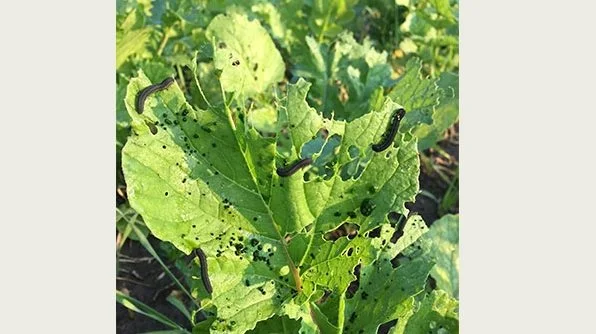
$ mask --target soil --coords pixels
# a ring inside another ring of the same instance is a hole
[[[128,261],[120,261],[120,271],[116,286],[119,291],[124,291],[136,299],[155,309],[174,321],[190,329],[190,323],[179,311],[166,301],[166,297],[176,288],[169,276],[163,273],[163,269],[157,261],[151,260],[152,256],[138,242],[127,240],[120,252]],[[459,123],[455,125],[447,131],[443,140],[438,143],[439,147],[450,156],[446,158],[433,148],[424,151],[421,155],[429,158],[434,166],[443,166],[447,172],[456,173],[459,159]],[[117,303],[117,334],[133,334],[168,329],[166,326],[148,317],[130,311],[121,305]],[[420,189],[429,192],[437,199],[442,199],[450,185],[440,177],[438,173],[421,165],[420,182]],[[438,202],[420,193],[416,198],[415,202],[406,204],[408,209],[421,215],[429,226],[439,218]],[[381,326],[379,330],[380,334],[386,333],[395,323],[395,319]],[[459,200],[447,211],[451,213],[459,213]],[[158,241],[150,236],[151,242],[157,251],[158,247]],[[169,268],[178,276],[177,272],[172,264]],[[130,260],[139,262],[133,264]]]
[[[459,160],[459,123],[456,124],[447,130],[443,140],[438,143],[438,146],[448,154],[449,158],[442,157],[438,150],[431,148],[422,152],[423,156],[429,157],[433,165],[441,167],[454,174],[458,172]],[[429,192],[434,195],[437,199],[441,200],[445,194],[449,186],[447,182],[441,178],[435,170],[430,170],[421,163],[421,171],[419,179],[420,185],[420,189]],[[429,227],[435,221],[440,218],[439,211],[439,205],[432,199],[422,193],[417,195],[414,203],[407,203],[406,206],[410,211],[420,214]],[[456,203],[446,211],[455,214],[459,213],[459,198]]]
[[[120,253],[119,270],[116,288],[121,291],[153,308],[175,322],[191,329],[191,325],[187,318],[166,300],[169,294],[176,289],[171,278],[165,273],[162,267],[147,251],[138,241],[127,240],[123,246]],[[159,322],[141,314],[130,311],[117,302],[116,326],[117,333],[128,334],[170,329]],[[158,250],[159,241],[153,237],[148,237],[154,249]],[[168,265],[169,269],[179,278],[179,273],[173,265]],[[137,261],[136,263],[128,261]]]

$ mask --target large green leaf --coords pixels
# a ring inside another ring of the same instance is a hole
[[[353,278],[352,270],[359,261],[340,261],[351,256],[366,262],[376,258],[369,238],[360,237],[349,241],[324,241],[323,233],[338,226],[347,220],[359,226],[361,234],[387,222],[387,214],[391,211],[407,214],[404,203],[413,200],[418,188],[419,165],[415,138],[402,134],[396,137],[394,146],[382,153],[373,153],[369,144],[379,141],[393,109],[399,107],[389,99],[379,109],[350,122],[325,119],[304,101],[310,85],[302,80],[290,86],[278,119],[285,127],[275,139],[262,137],[228,109],[214,107],[208,111],[193,109],[176,84],[149,96],[142,115],[135,110],[137,92],[152,83],[141,71],[139,76],[130,80],[125,103],[132,121],[133,134],[123,149],[123,165],[131,206],[140,213],[154,235],[173,244],[187,254],[200,246],[207,255],[213,293],[202,304],[217,309],[217,317],[210,326],[212,332],[243,332],[274,315],[288,314],[293,319],[310,317],[308,300],[317,297],[318,285],[342,293]],[[323,157],[326,149],[310,149],[320,129],[325,129],[337,145],[327,165],[330,174],[323,174],[317,166],[318,157]],[[307,155],[314,159],[313,167],[283,179],[274,173],[275,168]],[[327,269],[338,271],[329,279]]]
[[[262,92],[282,79],[285,70],[285,66],[280,54],[269,35],[257,20],[250,21],[243,15],[232,13],[226,15],[218,15],[212,20],[207,29],[206,36],[214,45],[215,54],[214,59],[215,67],[222,71],[220,78],[222,87],[228,92],[237,92],[248,96]]]

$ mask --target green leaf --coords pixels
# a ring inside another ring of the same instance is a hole
[[[451,21],[455,21],[455,18],[452,12],[451,6],[449,0],[431,0],[431,2],[434,7],[439,14]]]
[[[431,270],[431,275],[435,280],[438,288],[446,292],[454,298],[458,298],[459,286],[459,215],[453,215],[449,214],[434,222],[431,227],[429,232],[423,237],[431,241],[429,252],[431,257],[437,265]]]
[[[392,211],[407,214],[404,202],[413,201],[418,189],[419,164],[415,138],[407,134],[396,135],[393,146],[380,154],[373,152],[369,144],[379,141],[393,110],[400,106],[388,99],[376,110],[350,122],[324,119],[305,101],[310,85],[302,80],[289,86],[277,120],[282,129],[275,138],[262,137],[224,106],[199,111],[189,105],[177,84],[148,96],[142,115],[135,110],[137,92],[152,83],[142,72],[130,81],[125,101],[130,116],[133,134],[123,149],[123,167],[131,206],[141,214],[146,224],[155,236],[174,245],[187,254],[199,247],[206,253],[213,293],[201,301],[204,308],[218,313],[210,326],[211,333],[242,333],[275,315],[287,315],[294,320],[302,319],[302,328],[316,326],[308,303],[322,296],[321,286],[341,292],[353,278],[353,268],[358,261],[341,262],[341,258],[352,257],[370,261],[375,258],[374,242],[364,236],[347,242],[324,241],[323,234],[350,219],[364,233],[388,221],[387,214]],[[314,160],[312,166],[287,177],[280,177],[274,172],[276,168],[308,156]],[[307,254],[322,250],[330,269],[341,268],[330,280],[322,269],[327,265]],[[327,131],[326,141],[321,141],[317,135],[321,128]],[[350,254],[349,247],[363,247],[354,255]],[[330,143],[334,149],[325,148]]]
[[[320,310],[316,304],[311,302],[310,306],[311,310],[311,314],[313,318],[313,322],[315,323],[319,333],[322,334],[335,334],[339,333],[338,327],[330,323],[328,319],[324,313]]]
[[[455,74],[446,72],[441,74],[437,84],[443,90],[444,94],[434,112],[432,118],[433,120],[431,124],[420,124],[414,131],[414,135],[419,138],[419,150],[422,151],[433,146],[434,144],[443,139],[444,132],[456,122],[459,116],[459,97],[458,93],[459,83],[459,77]]]
[[[262,2],[255,3],[251,8],[252,12],[258,16],[265,25],[267,25],[272,36],[288,53],[288,57],[293,57],[295,53],[302,52],[304,45],[304,40],[308,33],[309,29],[306,23],[308,16],[304,2],[291,0],[279,0],[268,3]]]
[[[246,96],[262,92],[282,79],[285,69],[284,63],[270,36],[257,20],[249,21],[245,16],[233,13],[226,15],[218,15],[212,20],[207,29],[206,36],[214,45],[215,54],[214,59],[215,67],[221,71],[220,81],[226,92],[237,92]]]
[[[352,8],[358,3],[358,0],[313,0],[312,9],[309,18],[309,25],[312,31],[317,37],[318,42],[322,42],[326,38],[330,39],[338,35],[343,29],[343,25],[353,20],[355,16],[355,14]]]
[[[131,225],[136,225],[141,233],[146,237],[150,232],[144,224],[142,219],[137,212],[136,212],[125,203],[116,208],[116,227],[119,232],[123,233],[123,238],[129,238],[133,240],[139,240],[135,233],[130,234],[133,230]]]
[[[287,316],[279,317],[276,316],[266,320],[258,323],[255,329],[248,331],[247,334],[294,334],[299,332],[300,326],[300,322],[289,318]]]
[[[362,330],[366,333],[375,332],[380,324],[396,318],[403,318],[412,313],[414,302],[414,297],[424,291],[426,280],[434,264],[421,256],[398,266],[395,270],[392,266],[391,260],[418,239],[427,229],[420,216],[412,216],[404,223],[403,234],[395,243],[388,242],[397,230],[388,224],[383,226],[381,230],[381,237],[376,246],[380,251],[374,263],[361,267],[359,287],[352,298],[347,300],[345,314],[344,333],[357,333]],[[382,302],[390,300],[395,305],[387,305]]]
[[[146,45],[151,37],[152,29],[148,27],[138,27],[143,25],[142,19],[139,13],[135,10],[132,10],[126,17],[116,31],[116,68],[118,69],[130,56],[141,54],[146,51]]]
[[[437,80],[431,79],[422,79],[420,72],[422,67],[420,60],[416,58],[412,58],[406,65],[405,73],[399,78],[397,83],[389,94],[390,98],[403,106],[407,113],[400,125],[400,132],[406,132],[422,124],[432,124],[435,111],[445,93],[437,84]]]
[[[191,316],[188,310],[182,301],[173,295],[171,294],[165,299],[182,313],[190,322],[191,320]]]
[[[370,111],[375,102],[374,98],[376,90],[390,87],[395,83],[391,78],[392,68],[387,62],[387,52],[377,52],[373,47],[371,40],[365,39],[361,44],[356,41],[351,33],[346,32],[339,35],[332,48],[325,44],[319,44],[311,37],[306,37],[306,42],[309,48],[309,53],[300,57],[300,62],[293,70],[294,75],[309,79],[313,82],[313,89],[309,95],[309,101],[328,118],[332,116],[338,119],[353,120]]]
[[[418,310],[408,321],[404,333],[459,333],[458,306],[458,301],[450,297],[446,292],[439,290],[434,290],[423,300]]]

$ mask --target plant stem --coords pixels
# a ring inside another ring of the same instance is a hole
[[[170,34],[171,28],[166,28],[164,35],[160,44],[157,51],[157,56],[160,57],[170,36]]]

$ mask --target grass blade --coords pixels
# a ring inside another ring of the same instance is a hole
[[[186,307],[182,301],[171,294],[166,298],[166,300],[180,311],[188,320],[192,322],[190,313],[189,312]]]
[[[154,309],[143,303],[129,296],[128,296],[117,290],[116,293],[116,298],[117,302],[121,304],[125,307],[135,312],[142,314],[155,320],[165,325],[178,330],[181,333],[190,333],[182,327],[164,315]]]
[[[200,306],[197,302],[188,291],[175,276],[168,268],[165,264],[160,258],[147,239],[143,234],[135,225],[131,225],[140,242],[153,257],[158,261],[165,271],[172,279],[178,286],[189,298],[194,303],[200,308]]]

